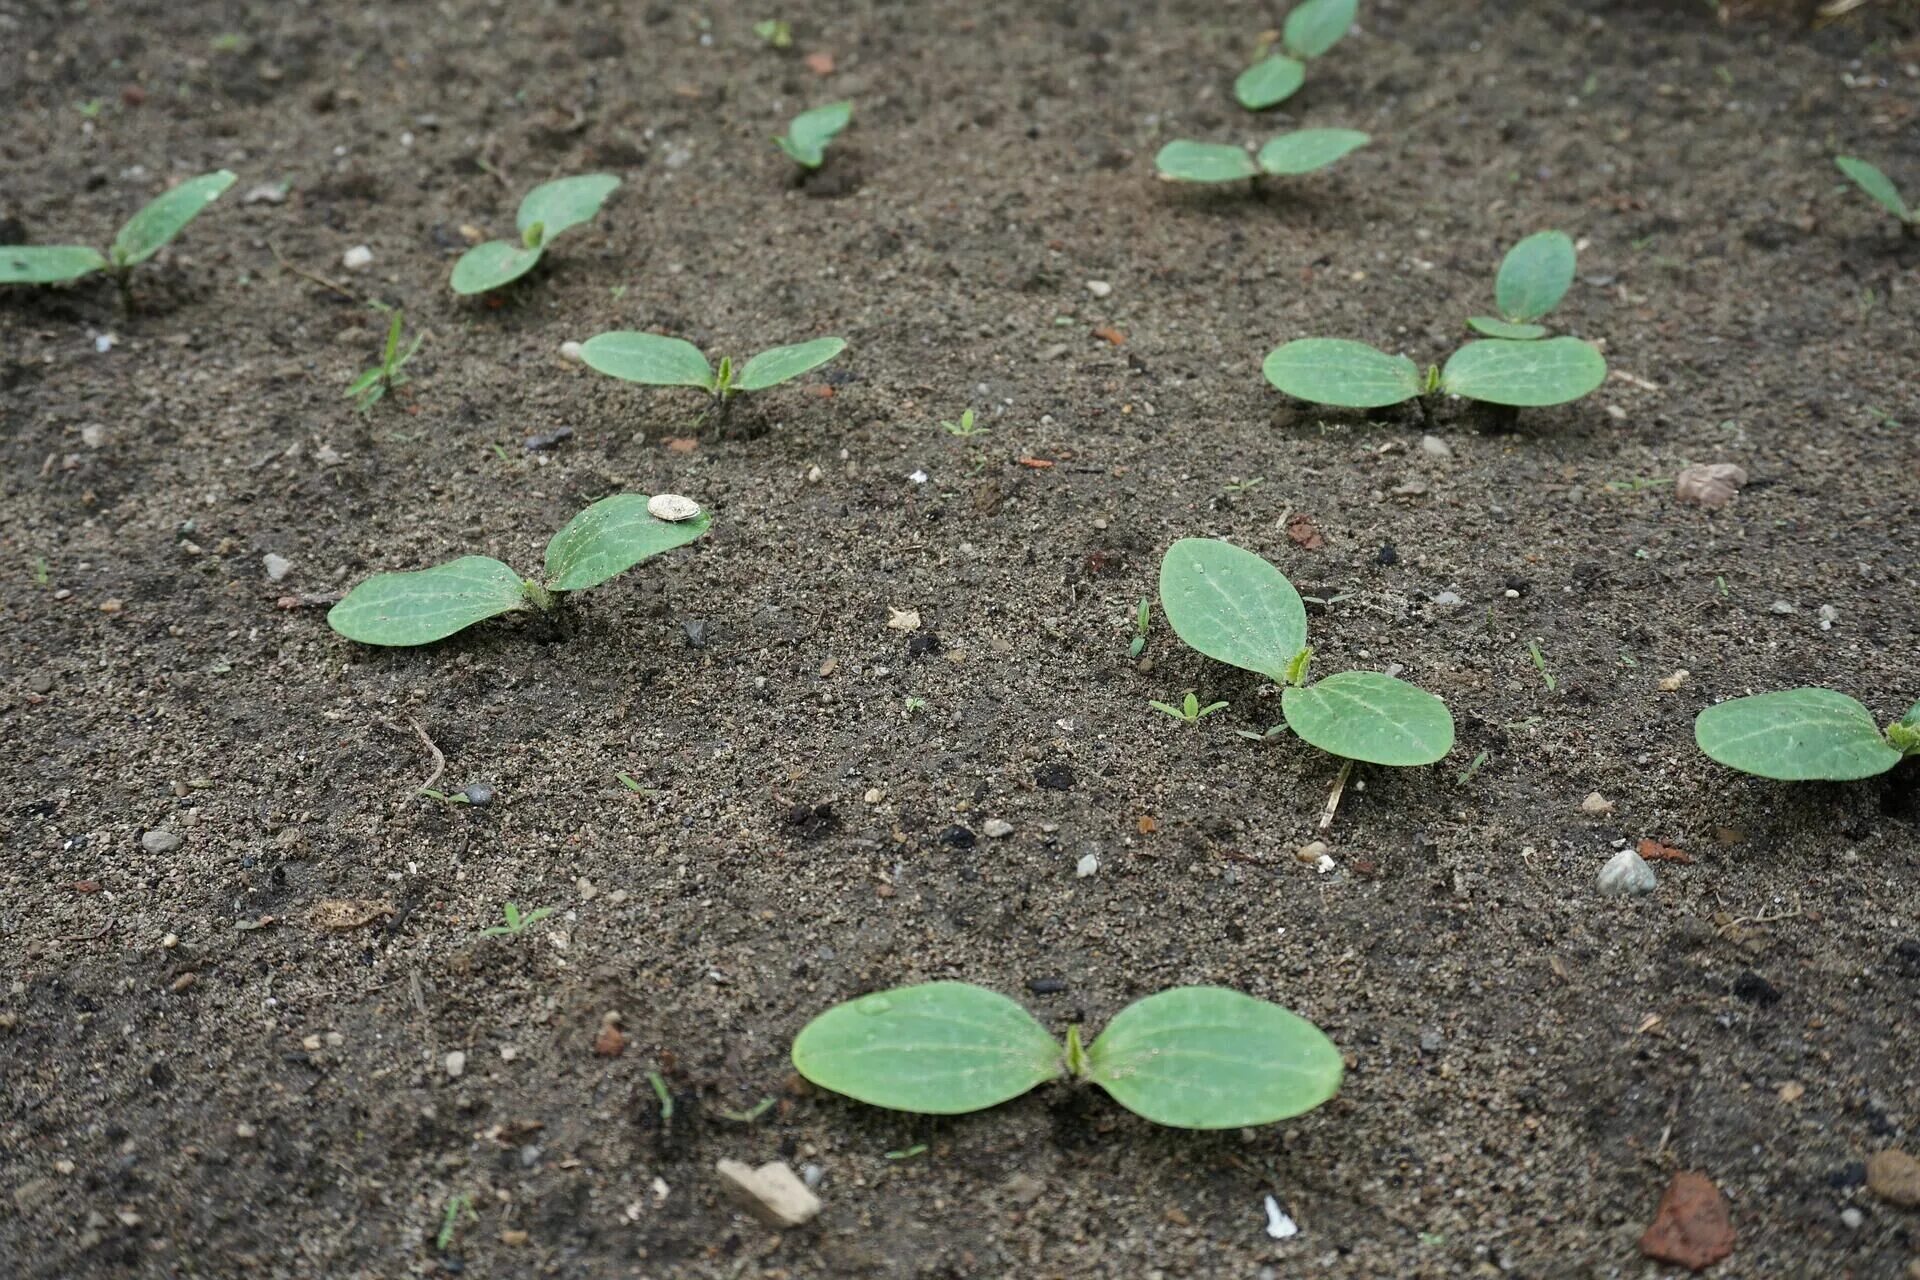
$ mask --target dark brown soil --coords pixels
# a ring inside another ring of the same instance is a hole
[[[1920,1129],[1920,790],[1912,764],[1874,783],[1782,786],[1730,774],[1694,751],[1691,718],[1719,697],[1808,682],[1846,689],[1887,719],[1920,697],[1920,249],[1836,175],[1830,155],[1854,150],[1920,193],[1920,16],[1877,2],[1819,30],[1695,5],[1379,3],[1271,120],[1241,113],[1225,88],[1279,8],[1218,4],[787,4],[795,49],[761,47],[751,6],[0,4],[0,217],[36,241],[100,240],[169,178],[227,165],[242,181],[139,278],[130,314],[107,283],[0,294],[2,844],[0,848],[0,1273],[22,1276],[1643,1276],[1637,1241],[1674,1170],[1701,1170],[1729,1197],[1738,1243],[1721,1276],[1902,1277],[1920,1252],[1920,1216],[1869,1196],[1862,1162]],[[863,990],[952,976],[1020,995],[1056,1029],[1174,983],[1227,983],[1312,1016],[1350,1055],[1341,1098],[1295,1123],[1214,1136],[1157,1130],[1099,1096],[1055,1087],[977,1117],[923,1121],[796,1088],[785,1047],[812,1013]],[[1130,616],[1173,538],[1205,533],[1261,550],[1315,597],[1320,671],[1396,663],[1454,707],[1461,743],[1439,768],[1362,771],[1339,812],[1330,874],[1298,863],[1334,771],[1301,743],[1238,738],[1278,719],[1273,692],[1154,633],[1143,673],[1125,656]],[[1556,321],[1606,347],[1615,376],[1585,403],[1519,416],[1321,415],[1266,388],[1258,362],[1280,340],[1321,333],[1444,357],[1514,238],[1553,225],[1582,239],[1581,277]],[[619,490],[690,493],[717,512],[711,536],[590,594],[568,627],[491,624],[423,652],[373,652],[334,637],[314,604],[368,573],[482,551],[532,569],[546,536],[586,501]],[[728,353],[837,332],[849,354],[687,450],[698,398],[614,384],[560,358],[561,343],[615,327],[661,329]],[[445,286],[465,223],[499,234],[534,181],[597,168],[626,185],[498,307],[460,303]],[[1251,140],[1302,122],[1368,128],[1375,143],[1329,172],[1257,194],[1168,192],[1148,172],[1166,138]],[[819,1166],[824,1214],[777,1236],[719,1200],[719,1157]],[[276,265],[274,251],[431,331],[406,388],[362,418],[340,393],[377,352],[383,318]],[[858,111],[822,176],[801,189],[768,139],[797,108],[845,95]],[[1648,899],[1599,898],[1597,867],[1642,837],[1685,849]],[[1753,483],[1721,513],[1677,504],[1671,477],[1691,461],[1740,462]],[[446,784],[493,784],[493,807],[451,810],[413,794],[432,767],[416,719],[447,756]],[[1233,707],[1189,730],[1147,710],[1190,686]],[[560,908],[521,939],[481,939],[505,901]],[[328,932],[313,913],[336,898],[385,904],[366,927]],[[935,425],[971,403],[992,432],[957,441]],[[1267,1194],[1301,1222],[1292,1241],[1265,1235]],[[625,1053],[593,1052],[605,1013],[621,1015]],[[565,425],[574,437],[537,456],[521,440]],[[1284,530],[1303,514],[1325,543],[1307,550]],[[663,1125],[649,1071],[677,1100]]]

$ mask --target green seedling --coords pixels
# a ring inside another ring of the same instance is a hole
[[[1306,646],[1306,607],[1296,590],[1278,569],[1254,553],[1217,539],[1187,539],[1172,544],[1159,570],[1161,609],[1171,628],[1186,643],[1207,657],[1267,676],[1282,685],[1282,711],[1287,726],[1304,741],[1342,759],[1400,767],[1432,764],[1446,755],[1455,740],[1452,716],[1441,699],[1397,678],[1376,672],[1351,671],[1304,684],[1313,651]]]
[[[558,235],[597,216],[605,200],[620,184],[620,178],[606,174],[589,174],[554,180],[535,187],[522,199],[516,218],[518,241],[489,241],[471,248],[458,259],[451,274],[451,287],[457,294],[472,295],[500,289],[532,270]]]
[[[687,386],[706,391],[724,410],[736,394],[765,390],[800,376],[836,358],[846,347],[845,339],[830,337],[770,349],[753,356],[736,370],[730,357],[721,357],[716,371],[697,347],[685,340],[652,333],[612,330],[589,339],[581,348],[581,360],[596,371],[622,380],[654,386]]]
[[[1469,318],[1467,324],[1481,334],[1497,339],[1530,340],[1544,337],[1549,329],[1536,322],[1557,306],[1573,282],[1576,264],[1576,250],[1571,238],[1561,231],[1543,231],[1524,238],[1507,252],[1496,274],[1495,289],[1497,316],[1476,315]]]
[[[1155,156],[1157,176],[1164,181],[1199,183],[1222,183],[1271,176],[1297,176],[1324,168],[1371,141],[1367,133],[1344,129],[1304,129],[1270,138],[1254,155],[1239,146],[1176,140],[1165,144]]]
[[[792,43],[792,33],[790,23],[784,20],[770,19],[756,22],[753,27],[754,32],[765,44],[777,49],[788,49]]]
[[[1128,651],[1129,657],[1137,659],[1143,653],[1149,634],[1151,614],[1150,609],[1150,601],[1143,596],[1138,603],[1134,619],[1134,635],[1130,641]]]
[[[1920,237],[1920,210],[1909,206],[1893,183],[1879,168],[1856,157],[1836,157],[1835,162],[1840,171],[1866,194],[1900,221],[1904,234],[1910,237]]]
[[[903,1161],[912,1159],[924,1154],[930,1149],[926,1143],[916,1143],[907,1147],[884,1152],[883,1157],[890,1161]]]
[[[1065,1047],[1023,1007],[1003,995],[972,984],[944,981],[880,991],[834,1007],[812,1020],[793,1041],[792,1060],[799,1073],[813,1084],[875,1106],[921,1114],[951,1115],[983,1110],[1061,1078],[1098,1084],[1124,1107],[1158,1124],[1189,1129],[1223,1129],[1274,1123],[1312,1110],[1336,1094],[1344,1071],[1340,1052],[1319,1028],[1285,1008],[1225,988],[1178,987],[1145,998],[1123,1009],[1091,1044],[1083,1047],[1078,1025],[1069,1028]]]
[[[531,608],[546,616],[563,606],[569,593],[596,586],[658,554],[692,542],[706,532],[712,517],[686,499],[671,495],[618,494],[598,501],[577,514],[551,540],[546,548],[544,580],[523,579],[509,565],[485,556],[465,556],[425,570],[377,574],[356,586],[327,615],[330,626],[348,639],[377,646],[412,646],[433,643],[490,617]],[[693,510],[685,519],[665,519],[653,514],[649,507],[674,515]]]
[[[673,1096],[663,1076],[658,1071],[648,1071],[645,1076],[659,1103],[661,1124],[665,1126],[671,1122],[675,1108]]]
[[[988,428],[982,425],[976,425],[975,411],[970,407],[963,411],[958,421],[941,421],[939,425],[950,435],[962,438],[970,438],[987,432]]]
[[[1908,756],[1920,755],[1920,702],[1882,732],[1868,708],[1847,695],[1823,688],[1804,687],[1729,700],[1701,711],[1695,721],[1696,744],[1709,757],[1726,766],[1755,776],[1782,781],[1850,781],[1882,774]]]
[[[490,926],[481,930],[482,936],[492,937],[497,936],[517,937],[535,924],[554,914],[558,908],[540,907],[523,913],[516,903],[509,901],[503,905],[503,924]]]
[[[455,1241],[462,1217],[478,1222],[478,1215],[473,1211],[471,1195],[460,1193],[449,1198],[442,1215],[441,1225],[435,1239],[437,1251],[444,1253],[451,1249]]]
[[[1283,735],[1288,731],[1284,722],[1275,724],[1262,731],[1239,729],[1235,730],[1236,735],[1255,742],[1263,743],[1271,741]]]
[[[400,349],[403,327],[403,311],[393,308],[379,364],[363,373],[350,384],[343,395],[355,399],[357,408],[363,413],[368,412],[390,391],[406,383],[410,379],[402,371],[426,339],[427,333],[419,333],[403,353]]]
[[[1182,704],[1178,706],[1155,700],[1149,700],[1150,707],[1174,719],[1193,725],[1207,716],[1226,709],[1230,705],[1223,701],[1217,701],[1202,707],[1194,691],[1188,690]]]
[[[826,148],[850,121],[853,105],[849,99],[802,111],[791,120],[787,134],[775,138],[776,145],[799,165],[808,170],[818,169],[824,162]]]
[[[50,584],[50,570],[48,560],[43,556],[35,556],[29,562],[30,573],[35,584],[44,588]]]
[[[1531,639],[1526,646],[1529,656],[1542,678],[1548,693],[1556,692],[1558,680],[1548,668],[1538,642]]]
[[[1234,84],[1235,97],[1244,108],[1255,111],[1267,109],[1291,97],[1304,83],[1307,62],[1326,53],[1347,33],[1356,18],[1357,0],[1305,0],[1288,14],[1281,31],[1280,50],[1270,52],[1240,74]]]
[[[146,204],[121,229],[105,255],[90,246],[70,245],[36,246],[0,246],[0,284],[53,284],[74,280],[96,272],[108,272],[125,295],[131,268],[150,258],[175,237],[198,214],[237,180],[234,173],[223,170],[188,179]]]

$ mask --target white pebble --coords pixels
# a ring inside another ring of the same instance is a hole
[[[1651,866],[1634,850],[1625,848],[1608,861],[1598,874],[1597,882],[1600,892],[1606,896],[1621,896],[1645,894],[1653,891],[1657,883],[1656,875]]]
[[[1100,865],[1099,857],[1091,853],[1081,857],[1076,866],[1076,876],[1080,878],[1090,877],[1098,872]]]
[[[464,1051],[454,1050],[446,1055],[444,1064],[447,1075],[451,1078],[457,1079],[463,1075],[466,1065],[466,1055]]]
[[[293,568],[293,563],[288,559],[275,553],[267,553],[263,558],[263,563],[266,574],[270,581],[279,582],[286,578]]]
[[[991,818],[985,822],[983,828],[984,832],[989,838],[998,839],[1012,835],[1014,828],[1010,822],[999,818]]]
[[[1096,298],[1107,298],[1113,291],[1113,286],[1108,282],[1101,280],[1088,280],[1085,285],[1089,293]]]
[[[650,496],[647,505],[648,514],[655,518],[670,522],[682,522],[700,515],[701,508],[697,502],[682,495],[667,493]]]
[[[370,266],[373,260],[372,250],[364,244],[348,249],[343,256],[342,263],[343,267],[349,270],[363,270]]]
[[[568,341],[561,344],[560,355],[567,360],[577,362],[583,359],[582,350],[582,344],[576,341]]]

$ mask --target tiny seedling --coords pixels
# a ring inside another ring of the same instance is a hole
[[[145,205],[121,229],[105,255],[90,246],[72,245],[32,246],[0,246],[0,284],[53,284],[74,280],[96,272],[108,272],[125,295],[131,268],[150,258],[175,237],[198,214],[237,180],[233,172],[222,170],[185,180]]]
[[[769,19],[756,22],[753,27],[754,33],[768,46],[778,49],[786,49],[792,45],[792,33],[790,23],[784,20]]]
[[[970,407],[963,411],[958,421],[941,421],[939,425],[950,435],[962,438],[970,438],[987,432],[988,428],[983,425],[976,425],[975,411]]]
[[[765,390],[798,377],[834,359],[847,347],[844,338],[830,337],[764,350],[735,369],[730,356],[721,358],[716,371],[696,346],[682,339],[637,331],[612,331],[591,337],[581,348],[581,360],[596,371],[626,381],[655,386],[686,386],[705,390],[724,411],[736,394]]]
[[[1528,640],[1527,649],[1530,659],[1540,674],[1547,691],[1551,693],[1556,692],[1558,682],[1547,666],[1544,656],[1537,640]]]
[[[661,1122],[663,1126],[670,1124],[675,1108],[673,1096],[663,1076],[657,1071],[647,1071],[645,1076],[654,1093],[659,1104]]]
[[[478,1221],[478,1215],[472,1210],[472,1197],[465,1193],[459,1193],[449,1198],[442,1215],[441,1225],[435,1239],[437,1251],[444,1253],[452,1248],[463,1216],[470,1221]]]
[[[490,926],[481,930],[481,934],[488,937],[501,936],[517,937],[534,925],[555,913],[556,907],[540,907],[523,913],[516,903],[509,901],[503,905],[503,924]]]
[[[1149,634],[1151,616],[1149,599],[1143,596],[1138,603],[1134,619],[1134,634],[1129,644],[1128,653],[1131,658],[1139,658],[1144,650]]]
[[[489,557],[467,555],[423,571],[379,573],[354,587],[326,616],[331,627],[347,639],[378,646],[412,646],[433,643],[490,617],[530,608],[547,615],[562,607],[569,593],[596,586],[658,554],[694,541],[708,529],[711,515],[676,495],[617,494],[598,501],[577,514],[551,540],[546,548],[544,581],[522,579],[512,567]],[[650,508],[677,515],[691,507],[693,514],[681,519],[660,519]]]
[[[1701,711],[1695,721],[1696,744],[1709,758],[1734,769],[1768,779],[1787,781],[1850,781],[1882,774],[1908,756],[1920,755],[1920,702],[1882,732],[1869,710],[1856,700],[1836,691],[1813,686],[1732,699]]]
[[[48,560],[43,556],[34,556],[29,562],[30,573],[35,584],[40,587],[47,587],[50,582],[50,570]]]
[[[1234,95],[1243,107],[1255,111],[1267,109],[1291,97],[1304,83],[1307,62],[1326,53],[1345,36],[1355,20],[1358,0],[1305,0],[1289,13],[1282,27],[1279,50],[1268,53],[1235,78]]]
[[[1155,700],[1149,700],[1150,707],[1170,717],[1193,725],[1205,717],[1226,709],[1229,704],[1224,701],[1217,701],[1202,707],[1194,691],[1188,690],[1183,701],[1179,706]]]
[[[620,185],[620,178],[606,174],[589,174],[553,180],[535,187],[521,200],[516,219],[519,241],[489,241],[471,248],[458,259],[451,274],[451,286],[457,294],[472,295],[499,289],[531,271],[558,234],[593,220],[612,191]]]
[[[1561,231],[1544,231],[1525,237],[1507,252],[1496,274],[1495,293],[1497,316],[1475,315],[1466,322],[1474,330],[1492,339],[1531,340],[1546,336],[1548,329],[1537,322],[1559,304],[1575,278],[1576,250],[1571,238]]]
[[[774,139],[780,149],[799,165],[808,170],[818,169],[824,162],[826,148],[849,123],[853,108],[851,100],[843,100],[804,111],[793,117],[788,127],[788,133]]]
[[[364,372],[351,383],[344,393],[347,398],[352,398],[361,412],[368,412],[390,391],[406,383],[410,378],[402,371],[428,336],[422,331],[402,353],[400,349],[403,327],[403,311],[394,307],[384,342],[380,363]]]
[[[1879,168],[1864,160],[1844,156],[1836,157],[1835,164],[1843,174],[1871,198],[1900,221],[1904,233],[1910,237],[1920,236],[1920,208],[1910,207],[1894,184]]]
[[[1023,1007],[1003,995],[972,984],[944,981],[885,990],[835,1006],[812,1020],[793,1041],[792,1060],[800,1075],[815,1085],[879,1107],[921,1114],[951,1115],[983,1110],[1060,1078],[1097,1084],[1127,1109],[1157,1124],[1190,1129],[1226,1129],[1272,1123],[1311,1111],[1336,1094],[1343,1075],[1342,1055],[1319,1027],[1284,1008],[1229,989],[1199,986],[1172,988],[1123,1008],[1092,1043],[1083,1047],[1078,1025],[1069,1027],[1065,1047]]]
[[[1164,181],[1198,183],[1221,183],[1272,176],[1297,176],[1324,168],[1371,141],[1365,132],[1343,129],[1304,129],[1272,137],[1253,155],[1240,146],[1177,140],[1166,143],[1155,156],[1156,175]]]

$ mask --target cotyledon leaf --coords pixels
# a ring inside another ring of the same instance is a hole
[[[1187,140],[1175,140],[1167,143],[1156,153],[1155,164],[1158,177],[1166,181],[1205,183],[1219,183],[1253,178],[1259,171],[1256,161],[1242,148],[1226,144],[1213,144]]]
[[[1342,39],[1354,23],[1357,11],[1357,0],[1304,0],[1287,15],[1283,25],[1283,43],[1290,52],[1300,57],[1309,59],[1321,56]]]
[[[1370,142],[1370,134],[1350,129],[1320,128],[1299,130],[1275,136],[1260,148],[1255,161],[1263,172],[1277,176],[1290,176],[1308,173],[1327,166]]]
[[[543,249],[539,247],[530,248],[503,241],[489,241],[469,249],[457,261],[451,275],[451,287],[457,294],[470,295],[486,292],[503,287],[527,273],[542,257]]]
[[[754,391],[766,389],[799,376],[837,357],[846,347],[846,340],[836,337],[827,337],[803,343],[777,347],[755,354],[740,370],[734,386],[741,391]]]
[[[1402,767],[1432,764],[1445,756],[1454,743],[1454,728],[1451,715],[1441,698],[1384,673],[1357,671],[1332,675],[1304,687],[1287,687],[1282,694],[1282,711],[1288,726],[1303,740],[1334,755],[1368,763]]]
[[[1887,742],[1867,708],[1853,698],[1833,690],[1807,687],[1736,698],[1704,709],[1695,720],[1696,743],[1705,754],[1724,765],[1757,776],[1782,781],[1853,780],[1881,774],[1900,762],[1901,752]]]
[[[844,100],[803,111],[791,119],[787,135],[776,138],[776,143],[796,162],[807,168],[817,168],[823,163],[825,147],[849,124],[853,106],[852,100]]]
[[[1507,320],[1522,323],[1536,320],[1554,308],[1565,295],[1574,277],[1577,254],[1572,240],[1563,232],[1551,230],[1529,235],[1514,245],[1504,257],[1497,273],[1495,285],[1496,306]]]
[[[197,215],[236,181],[236,174],[222,170],[183,181],[144,206],[120,229],[112,249],[113,262],[123,266],[134,265],[149,258],[174,237]]]
[[[1837,167],[1867,195],[1903,221],[1913,221],[1914,214],[1890,179],[1877,167],[1866,161],[1853,157],[1837,157],[1835,161]]]
[[[1305,66],[1300,60],[1274,52],[1251,65],[1236,78],[1234,88],[1236,98],[1244,108],[1255,111],[1267,109],[1285,100],[1296,92],[1304,82]]]
[[[1216,539],[1188,538],[1174,542],[1163,558],[1159,578],[1160,604],[1169,624],[1185,643],[1207,657],[1284,682],[1288,664],[1306,644],[1305,603],[1280,570],[1253,552]]]
[[[713,390],[714,374],[705,356],[691,342],[659,334],[631,331],[611,331],[594,336],[582,345],[581,356],[584,363],[597,371],[624,380],[651,385],[689,386]]]
[[[377,574],[356,586],[327,615],[328,624],[344,637],[370,645],[407,646],[433,643],[487,618],[528,605],[521,577],[508,565],[484,556],[466,556],[426,570]]]
[[[1396,404],[1418,395],[1422,386],[1418,367],[1408,358],[1383,352],[1363,343],[1342,339],[1309,338],[1290,341],[1267,355],[1262,371],[1269,383],[1285,393],[1310,402],[1350,408],[1373,408]]]
[[[1597,388],[1606,379],[1606,361],[1593,346],[1575,337],[1565,336],[1536,341],[1489,339],[1471,341],[1456,350],[1442,369],[1439,387],[1446,392],[1482,402],[1519,407],[1551,406],[1579,399]]]
[[[1546,326],[1533,323],[1518,323],[1495,317],[1476,315],[1469,317],[1467,322],[1470,328],[1490,338],[1529,341],[1546,336],[1549,331]]]
[[[609,174],[587,174],[553,180],[536,186],[523,198],[516,215],[516,228],[523,234],[536,225],[542,228],[541,245],[548,243],[557,235],[573,227],[589,221],[597,215],[608,195],[620,185],[620,178]]]
[[[653,556],[694,541],[707,531],[712,517],[706,510],[684,521],[661,520],[648,513],[649,496],[640,494],[617,494],[594,503],[577,514],[551,539],[546,552],[546,588],[557,591],[575,591],[595,586]]]
[[[0,246],[0,284],[49,284],[66,282],[106,268],[110,263],[96,250],[88,246],[58,245],[54,246]]]
[[[801,1075],[816,1085],[877,1106],[926,1114],[962,1114],[1009,1100],[1063,1074],[1062,1049],[1047,1030],[1016,1002],[995,992],[966,983],[943,981],[885,990],[835,1006],[816,1017],[796,1036],[790,1057]]]

